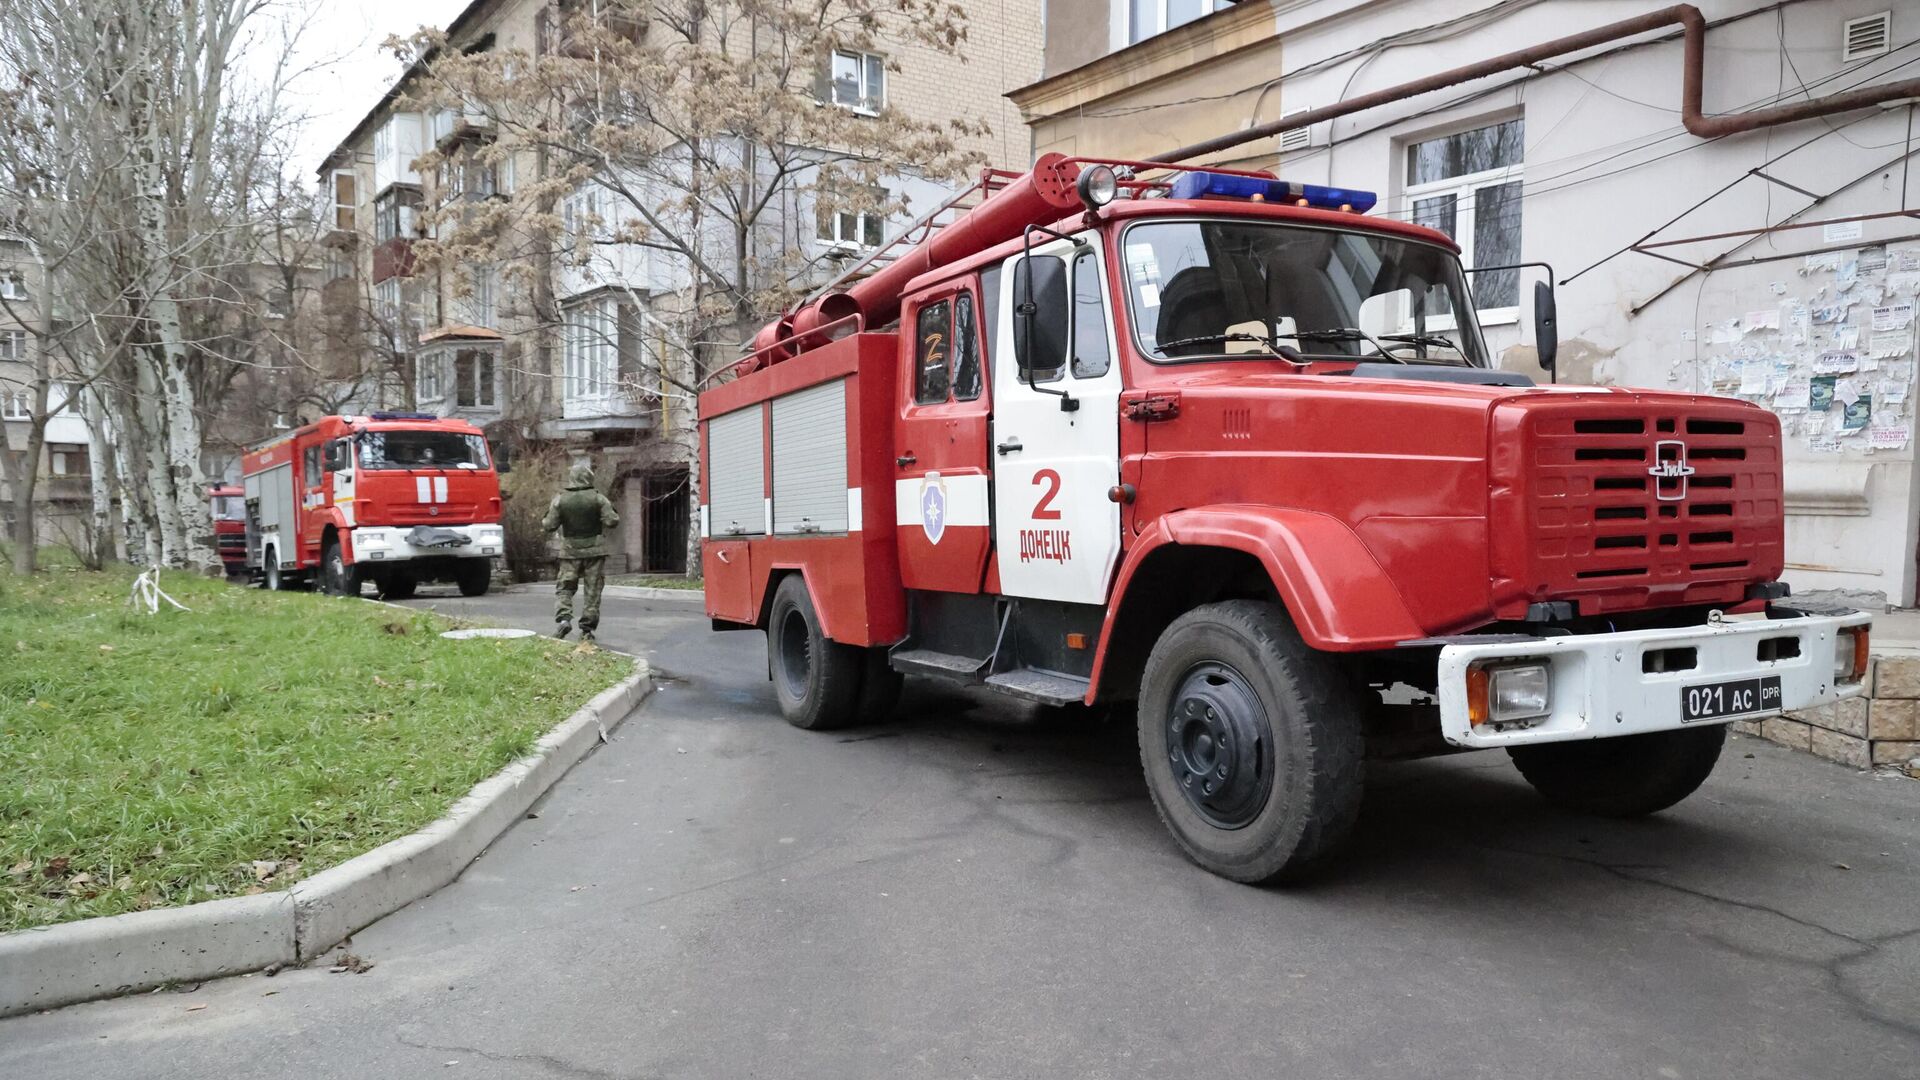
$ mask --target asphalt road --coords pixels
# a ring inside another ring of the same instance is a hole
[[[330,974],[323,965],[0,1021],[0,1077],[659,1077],[682,1078],[1121,1077],[1910,1078],[1920,1074],[1920,782],[1861,775],[1751,739],[1736,739],[1705,790],[1660,818],[1620,824],[1569,817],[1540,805],[1500,755],[1377,767],[1352,855],[1317,885],[1281,891],[1234,886],[1189,866],[1162,832],[1143,788],[1128,729],[1054,724],[986,697],[918,688],[892,726],[831,734],[800,733],[777,718],[759,634],[713,634],[689,603],[611,599],[602,640],[650,656],[667,678],[651,702],[452,886],[356,935],[351,951],[376,965],[364,974]],[[543,594],[415,602],[508,623],[548,626]]]

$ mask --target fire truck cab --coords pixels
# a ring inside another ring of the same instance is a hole
[[[281,589],[312,583],[336,595],[356,595],[371,581],[383,597],[406,598],[423,582],[456,582],[464,596],[483,595],[490,586],[493,559],[504,553],[499,482],[483,432],[465,421],[410,413],[375,413],[365,416],[328,416],[250,449],[243,458],[247,561],[264,588]]]
[[[1170,832],[1196,863],[1238,881],[1298,877],[1332,853],[1358,814],[1365,759],[1503,748],[1543,796],[1587,813],[1636,816],[1670,807],[1706,780],[1731,722],[1859,694],[1867,656],[1867,616],[1790,608],[1785,602],[1780,431],[1775,416],[1745,401],[1617,388],[1544,385],[1492,366],[1455,244],[1436,230],[1366,215],[1372,195],[1286,183],[1267,174],[1048,157],[961,218],[850,289],[823,297],[763,331],[738,378],[701,396],[703,568],[715,628],[765,630],[774,691],[789,722],[820,729],[888,716],[904,674],[954,680],[1053,705],[1124,703],[1133,708],[1146,784]]]
[[[216,547],[226,573],[230,579],[247,577],[249,573],[246,555],[246,519],[244,490],[238,486],[222,485],[209,488],[209,504],[215,533]]]

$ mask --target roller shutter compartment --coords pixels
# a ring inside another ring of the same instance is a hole
[[[847,389],[845,379],[775,398],[772,404],[773,472],[773,513],[775,534],[796,535],[846,533],[849,529],[847,483]]]
[[[764,428],[761,408],[756,405],[713,418],[708,424],[709,464],[709,533],[715,539],[731,536],[763,535],[767,526],[764,487]]]

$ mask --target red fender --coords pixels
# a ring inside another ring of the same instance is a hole
[[[1249,554],[1260,560],[1306,643],[1323,651],[1347,652],[1381,648],[1427,636],[1393,582],[1363,541],[1343,520],[1318,512],[1281,507],[1231,504],[1177,511],[1161,516],[1136,538],[1120,568],[1111,594],[1092,677],[1092,687],[1098,687],[1115,621],[1132,584],[1133,574],[1154,551],[1169,544],[1225,549]],[[1150,583],[1141,587],[1170,588],[1169,583]]]

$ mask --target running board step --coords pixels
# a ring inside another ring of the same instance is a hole
[[[1067,705],[1084,701],[1091,682],[1085,678],[1030,669],[1020,669],[991,676],[985,680],[985,685],[1021,698],[1054,705]]]
[[[919,674],[970,681],[977,681],[981,672],[988,666],[989,659],[950,654],[927,649],[910,649],[891,652],[889,657],[890,665],[902,674]]]

